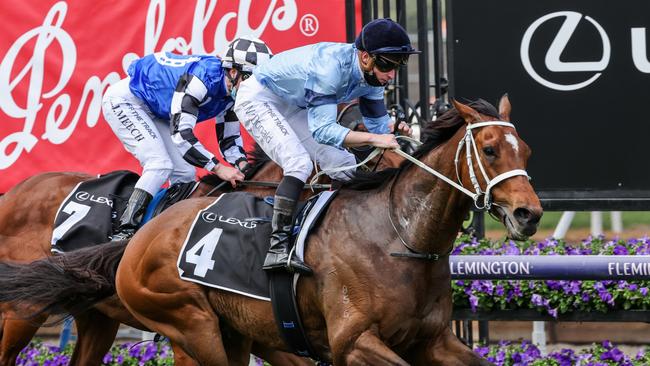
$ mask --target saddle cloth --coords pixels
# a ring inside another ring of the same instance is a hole
[[[128,171],[115,171],[95,179],[78,184],[63,202],[57,212],[51,244],[53,253],[60,253],[91,246],[109,241],[119,225],[119,219],[126,208],[130,196],[139,177],[136,173]],[[142,221],[141,226],[173,204],[188,197],[198,186],[198,182],[191,182],[177,184],[161,190],[156,194],[147,208]]]
[[[181,279],[270,302],[269,279],[262,267],[269,245],[269,238],[271,231],[270,219],[272,215],[272,203],[244,192],[234,192],[221,195],[210,205],[198,213],[180,251],[177,265]],[[307,231],[312,228],[335,192],[325,191],[307,201],[297,218],[302,224],[297,236],[295,246],[296,254],[302,259]],[[305,226],[307,217],[311,217],[310,224]]]
[[[70,193],[62,203],[57,212],[54,223],[54,228],[51,241],[51,251],[57,253],[69,251],[96,244],[107,242],[118,224],[118,219],[125,209],[128,200],[139,177],[136,173],[120,170],[103,175],[91,180],[79,183]]]

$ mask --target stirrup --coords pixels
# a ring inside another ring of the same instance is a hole
[[[111,241],[112,242],[122,241],[131,239],[134,235],[135,234],[135,230],[127,229],[128,230],[123,230],[113,235]]]

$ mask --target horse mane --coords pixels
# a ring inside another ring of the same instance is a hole
[[[413,157],[419,159],[448,140],[457,132],[460,127],[465,125],[465,121],[456,109],[452,108],[446,112],[437,119],[427,124],[422,132],[422,145],[413,153]],[[382,186],[392,178],[413,164],[410,160],[405,160],[398,168],[391,168],[376,172],[366,172],[360,171],[356,172],[351,180],[343,184],[343,187],[352,190],[366,190],[378,188]],[[499,119],[499,114],[496,108],[488,102],[482,99],[468,102],[467,104],[481,114]]]
[[[257,143],[255,143],[252,151],[247,154],[249,162],[249,168],[246,173],[246,179],[249,179],[255,175],[267,162],[271,161],[270,157],[265,153]],[[208,173],[199,179],[201,183],[211,186],[215,187],[224,182],[223,180],[213,173]],[[232,190],[232,186],[228,184],[223,186],[224,190]]]

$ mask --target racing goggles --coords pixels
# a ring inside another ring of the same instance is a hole
[[[397,70],[401,66],[407,65],[409,54],[396,55],[392,57],[387,56],[379,54],[373,55],[374,63],[378,70],[382,72],[389,72],[393,70]]]

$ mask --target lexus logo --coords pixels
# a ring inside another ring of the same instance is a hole
[[[75,194],[75,197],[77,200],[82,202],[87,200],[90,198],[90,194],[88,192],[82,191],[80,191]]]
[[[216,221],[217,217],[217,216],[215,213],[207,211],[205,211],[201,214],[202,220],[208,223],[212,223]]]
[[[560,58],[575,30],[583,17],[582,13],[570,11],[561,11],[545,15],[531,24],[525,32],[520,46],[520,55],[524,68],[535,81],[549,88],[562,91],[576,90],[588,86],[601,76],[601,72],[608,66],[611,53],[610,40],[602,26],[592,18],[588,16],[584,17],[597,30],[602,42],[602,54],[599,61],[572,62],[563,62]],[[586,80],[573,84],[561,84],[544,79],[533,67],[530,60],[531,39],[539,27],[547,21],[558,17],[565,17],[564,21],[546,53],[544,64],[549,71],[556,72],[582,72],[591,74]]]

